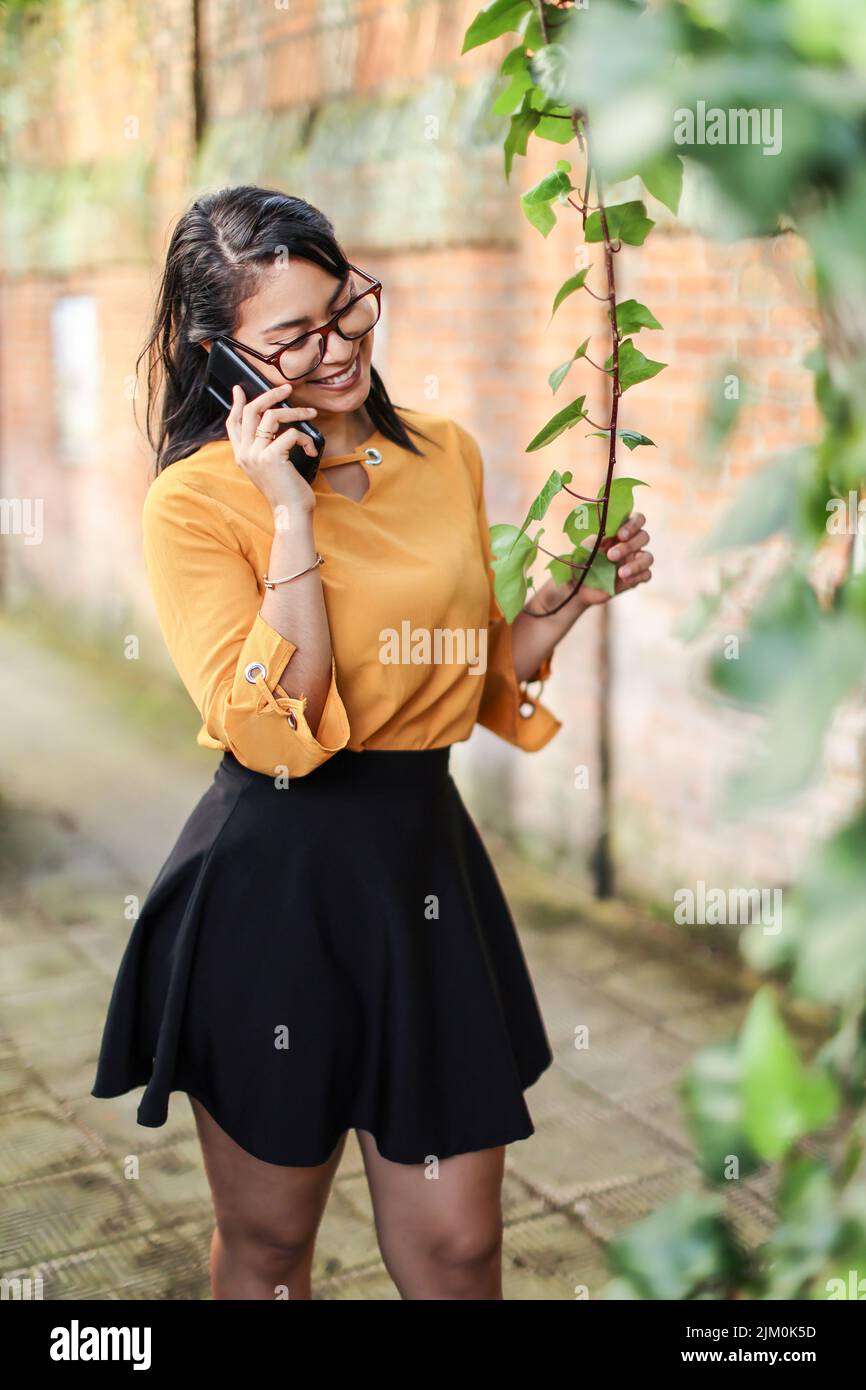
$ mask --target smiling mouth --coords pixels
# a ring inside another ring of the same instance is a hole
[[[328,377],[311,379],[309,384],[323,385],[333,388],[340,388],[347,385],[353,384],[360,373],[360,352],[355,358],[350,367]]]

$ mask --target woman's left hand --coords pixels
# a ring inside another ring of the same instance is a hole
[[[615,588],[616,595],[651,580],[654,556],[646,548],[650,537],[644,528],[646,517],[639,513],[627,517],[616,534],[602,541],[600,549],[618,567]],[[584,585],[580,591],[580,597],[588,604],[600,604],[608,601],[612,596],[602,590]]]

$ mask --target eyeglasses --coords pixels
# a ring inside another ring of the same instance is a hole
[[[349,269],[362,279],[353,281],[354,286],[360,286],[364,281],[369,282],[368,288],[362,289],[326,323],[280,346],[269,356],[223,335],[223,340],[232,346],[277,369],[287,381],[293,381],[307,375],[319,366],[326,354],[328,337],[333,331],[345,340],[354,341],[364,336],[377,324],[381,310],[382,283],[350,263]]]

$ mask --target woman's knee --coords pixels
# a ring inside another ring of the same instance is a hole
[[[502,1241],[502,1223],[498,1217],[485,1220],[473,1220],[447,1226],[434,1233],[428,1243],[428,1258],[443,1270],[470,1271],[484,1268],[501,1257]]]
[[[300,1264],[310,1256],[316,1236],[316,1223],[311,1220],[300,1219],[266,1220],[225,1213],[217,1216],[217,1233],[226,1252],[265,1267],[286,1268]]]

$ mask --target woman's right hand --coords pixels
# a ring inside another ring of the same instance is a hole
[[[309,420],[318,413],[314,407],[292,407],[280,404],[293,389],[290,382],[265,392],[247,403],[242,387],[234,386],[232,393],[232,408],[226,420],[227,431],[237,463],[266,498],[272,508],[287,507],[291,513],[311,513],[316,505],[316,494],[290,461],[289,452],[296,445],[300,445],[312,458],[316,456],[315,443],[303,432],[290,427],[271,440],[255,436],[258,429],[272,435],[287,420]]]

